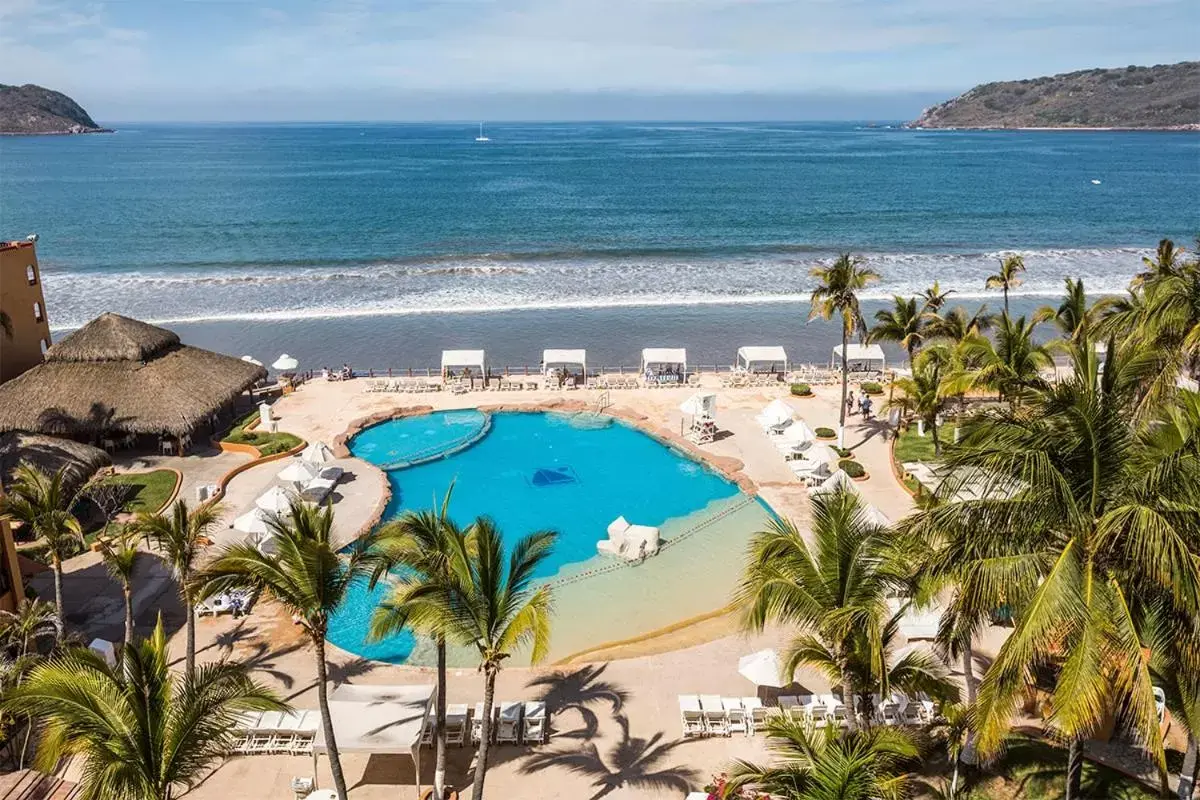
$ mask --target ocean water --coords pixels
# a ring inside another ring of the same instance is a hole
[[[472,446],[446,458],[387,472],[393,493],[386,517],[396,516],[403,510],[435,507],[453,482],[450,516],[464,524],[484,513],[492,516],[509,542],[537,530],[558,530],[559,540],[536,577],[553,579],[562,569],[597,560],[596,542],[605,537],[608,523],[623,514],[631,523],[657,526],[702,511],[710,504],[739,496],[739,487],[703,465],[664,446],[638,430],[616,421],[599,428],[573,426],[570,416],[551,413],[495,413],[488,434]],[[478,429],[478,412],[446,412],[389,421],[364,431],[349,443],[354,455],[384,466],[395,461],[396,457],[429,450],[429,443],[449,444]],[[371,611],[386,592],[382,586],[370,593],[364,584],[355,587],[349,600],[331,622],[330,639],[338,646],[368,657],[394,661],[405,661],[416,643],[406,633],[382,643],[368,644],[364,640]],[[685,540],[679,547],[701,546]],[[595,596],[592,604],[601,604],[605,598]]]
[[[536,326],[543,318],[562,322],[582,347],[607,347],[628,364],[642,344],[624,333],[644,321],[700,339],[721,338],[707,322],[691,327],[690,309],[722,309],[742,325],[764,316],[771,336],[777,308],[798,319],[811,284],[808,268],[846,248],[863,253],[883,278],[866,298],[917,291],[936,279],[965,298],[978,294],[1001,252],[1021,251],[1030,269],[1021,292],[1034,297],[1057,293],[1065,276],[1084,277],[1092,292],[1120,291],[1161,236],[1190,241],[1200,230],[1200,136],[1187,133],[914,131],[840,124],[507,124],[488,127],[490,143],[476,143],[473,125],[126,125],[113,135],[0,139],[0,238],[39,233],[51,325],[63,331],[108,309],[175,326],[190,342],[272,358],[281,338],[306,367],[346,361],[377,367],[413,365],[409,349],[434,353],[470,318],[487,319],[488,342],[534,363],[542,345]]]

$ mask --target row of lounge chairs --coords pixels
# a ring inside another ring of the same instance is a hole
[[[758,373],[734,372],[720,374],[720,381],[722,388],[764,388],[778,385],[781,379],[779,373]]]
[[[500,391],[511,391],[534,390],[538,389],[541,385],[538,380],[532,377],[500,377],[497,389]],[[555,389],[560,388],[557,383],[552,381],[546,385],[546,389]],[[576,388],[572,382],[567,388]]]
[[[313,742],[320,723],[320,713],[313,710],[297,710],[290,712],[246,712],[240,715],[235,729],[240,736],[232,749],[234,753],[243,755],[264,754],[308,755],[312,753]]]
[[[640,381],[635,377],[612,376],[614,377],[602,377],[588,380],[587,389],[612,390],[617,390],[636,389],[640,388]]]
[[[794,721],[821,727],[830,726],[847,727],[849,723],[849,708],[834,694],[780,695],[777,706],[767,706],[757,697],[732,698],[715,695],[678,695],[683,737],[712,736],[729,736],[735,733],[753,735],[764,730],[772,716],[786,716]],[[875,695],[873,704],[875,721],[884,725],[920,725],[933,721],[935,705],[926,697],[911,699],[897,691],[884,700]]]
[[[399,378],[397,379],[367,380],[364,384],[364,392],[371,393],[380,392],[420,393],[441,391],[444,385],[439,379],[423,378]]]
[[[546,741],[548,733],[546,705],[543,701],[503,701],[492,706],[491,740],[497,744],[541,744]],[[462,746],[466,744],[468,731],[473,745],[481,743],[484,712],[483,702],[475,703],[473,714],[466,704],[448,704],[446,710],[446,725],[447,743]],[[424,744],[432,744],[436,727],[436,712],[431,708],[422,740]]]
[[[767,406],[755,419],[783,457],[797,479],[810,486],[823,482],[832,475],[830,463],[833,454],[827,447],[816,442],[814,433],[802,419],[795,418],[786,402],[777,399]]]

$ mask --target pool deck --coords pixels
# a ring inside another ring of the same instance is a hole
[[[729,613],[707,618],[638,642],[624,644],[565,665],[505,669],[499,677],[496,699],[547,699],[553,712],[551,744],[540,747],[493,747],[487,787],[495,797],[584,798],[605,794],[613,799],[679,797],[702,786],[732,758],[763,758],[767,755],[762,736],[681,740],[676,695],[683,693],[753,696],[755,687],[736,673],[738,656],[785,642],[784,631],[746,636]],[[717,396],[718,441],[701,447],[684,446],[761,495],[777,512],[805,525],[809,518],[808,495],[753,418],[770,400],[783,396],[811,427],[837,427],[838,386],[814,387],[814,398],[789,398],[784,384],[777,389],[722,389],[707,375]],[[364,380],[308,383],[273,406],[281,428],[311,441],[334,442],[354,421],[418,406],[432,409],[594,407],[600,393],[586,390],[407,394],[366,393]],[[283,612],[262,602],[248,618],[204,618],[197,627],[201,661],[229,657],[249,661],[258,677],[300,708],[317,708],[312,650]],[[290,797],[291,776],[313,774],[310,757],[264,756],[230,757],[187,796],[196,800],[225,800],[231,797]],[[898,520],[912,508],[912,499],[893,476],[883,426],[851,417],[846,439],[872,477],[856,486],[888,517]],[[378,520],[388,496],[385,474],[355,458],[340,460],[351,479],[339,486],[334,506],[340,539],[347,541]],[[610,412],[631,420],[658,437],[678,441],[685,416],[677,408],[691,393],[689,389],[612,390]],[[414,778],[411,761],[401,757],[348,755],[342,757],[353,799],[410,797]],[[115,639],[121,603],[104,603],[102,615],[72,614],[82,603],[99,613],[96,595],[119,594],[114,584],[105,589],[95,559],[84,556],[67,563],[67,572],[88,575],[87,588],[66,576],[69,617],[87,632],[101,630]],[[433,669],[370,662],[330,647],[330,677],[336,683],[433,683]],[[251,508],[255,497],[272,484],[283,461],[255,466],[232,479],[222,503],[227,521]],[[138,610],[138,631],[148,630],[161,610],[172,630],[172,654],[182,658],[181,613],[171,591],[155,591]],[[473,703],[482,698],[482,678],[474,669],[451,670],[447,686],[451,702]],[[472,748],[452,748],[448,780],[458,787],[468,786]],[[174,459],[189,487],[208,480],[203,456]],[[828,683],[813,673],[798,676],[807,691],[826,691]],[[1000,632],[992,631],[977,645],[980,654],[994,653]],[[318,778],[329,787],[328,761],[321,759]],[[425,752],[424,784],[429,783],[432,754]],[[580,754],[583,760],[575,765],[553,755]],[[237,535],[223,530],[215,538],[222,543]],[[205,474],[205,481],[186,480],[189,473]]]

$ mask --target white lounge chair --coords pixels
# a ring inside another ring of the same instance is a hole
[[[726,712],[728,724],[728,730],[730,734],[737,733],[749,734],[750,730],[747,718],[747,713],[741,702],[740,698],[736,698],[722,697],[722,706]]]
[[[448,704],[446,711],[446,743],[461,746],[465,744],[469,712],[467,704]]]
[[[695,736],[703,736],[707,731],[700,703],[699,697],[695,695],[679,695],[678,699],[681,715],[682,733],[684,737]]]
[[[622,515],[611,523],[607,528],[608,538],[597,542],[597,549],[600,554],[621,558],[627,561],[639,561],[658,552],[660,541],[660,533],[658,527],[629,524]]]
[[[747,717],[748,733],[752,734],[760,730],[765,729],[767,720],[767,710],[759,697],[742,697],[741,703],[746,712]]]
[[[540,744],[545,742],[547,730],[546,723],[546,703],[541,701],[531,701],[525,703],[522,730],[522,742],[528,744]]]
[[[496,737],[496,743],[501,744],[505,743],[516,744],[520,742],[520,727],[523,703],[511,701],[504,701],[499,704],[498,723]]]
[[[482,736],[482,728],[484,712],[482,702],[476,702],[474,709],[471,726],[471,733],[472,743],[476,744],[480,743]],[[498,715],[499,709],[497,705],[493,704],[492,711],[492,730],[491,737],[494,741],[496,729],[496,719]]]
[[[702,695],[699,700],[703,712],[705,727],[710,735],[729,735],[729,721],[728,714],[723,706],[721,697],[717,695]]]

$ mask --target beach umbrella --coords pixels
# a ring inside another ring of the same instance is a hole
[[[94,653],[101,657],[108,666],[115,667],[117,663],[116,652],[113,643],[104,639],[96,638],[91,641],[88,647]]]
[[[298,361],[293,357],[285,353],[284,353],[272,364],[272,368],[279,371],[287,371],[296,369],[298,366]]]
[[[249,355],[243,355],[240,359],[244,361],[257,366],[263,366],[263,363]]]
[[[790,405],[781,399],[775,399],[768,404],[764,409],[761,416],[765,419],[776,424],[780,424],[792,418],[794,410]]]
[[[782,669],[778,654],[774,649],[765,649],[740,657],[738,664],[738,673],[758,686],[780,687],[788,684],[791,680],[785,680],[781,677]]]
[[[234,529],[245,533],[254,534],[262,534],[268,532],[267,521],[267,513],[260,508],[256,507],[250,511],[242,515],[235,519],[233,525]]]
[[[318,466],[302,460],[293,460],[290,464],[278,473],[277,478],[282,481],[286,481],[296,484],[304,484],[319,476],[320,470]]]
[[[332,462],[336,458],[330,448],[322,442],[318,441],[309,444],[300,455],[301,460],[307,463],[314,464],[324,464]]]
[[[709,392],[698,392],[687,399],[680,407],[681,412],[688,415],[702,417],[711,417],[715,414],[716,397],[715,393]]]
[[[279,486],[275,486],[255,500],[256,507],[270,513],[283,513],[289,511],[294,495],[290,492]]]

